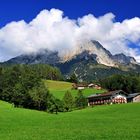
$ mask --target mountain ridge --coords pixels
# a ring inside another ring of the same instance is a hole
[[[69,51],[69,57],[67,53],[67,55],[60,56],[58,52],[56,51],[52,51],[45,49],[47,50],[42,50],[37,53],[32,53],[18,56],[9,60],[3,63],[9,63],[18,64],[22,63],[23,64],[33,64],[42,63],[51,64],[60,63],[64,63],[73,59],[78,55],[82,54],[85,51],[92,55],[96,55],[96,59],[97,63],[106,65],[107,66],[111,66],[116,67],[116,64],[126,64],[130,63],[134,64],[138,64],[135,59],[134,57],[124,55],[123,53],[119,54],[112,55],[109,51],[102,46],[98,41],[93,40],[91,41],[87,41],[77,44],[78,48],[75,52],[75,53],[72,54],[72,50],[70,53]]]
[[[71,51],[65,55],[64,56],[60,55],[58,51],[43,50],[37,53],[28,54],[19,56],[11,59],[3,63],[6,64],[48,64],[60,68],[61,72],[68,78],[70,74],[75,73],[80,80],[92,79],[96,79],[95,73],[97,73],[99,77],[103,77],[111,75],[111,74],[122,73],[122,74],[130,71],[134,71],[136,72],[140,70],[140,66],[133,57],[124,55],[123,53],[119,54],[113,55],[98,42],[99,41],[91,40],[93,41],[89,41],[79,42],[76,47],[77,47],[75,52]]]

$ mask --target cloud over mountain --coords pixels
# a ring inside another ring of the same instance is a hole
[[[92,14],[86,15],[76,20],[69,19],[68,17],[65,17],[63,11],[56,9],[51,9],[50,11],[46,10],[41,11],[30,23],[26,23],[23,19],[22,21],[8,23],[7,25],[0,29],[0,61],[3,61],[19,55],[38,51],[44,49],[54,50],[58,51],[60,55],[66,54],[68,52],[76,50],[77,43],[82,40],[98,40],[103,46],[114,54],[119,53],[123,53],[135,57],[140,63],[140,18],[136,17],[131,19],[127,19],[121,22],[116,22],[115,17],[112,13],[108,13],[100,17],[96,17]]]

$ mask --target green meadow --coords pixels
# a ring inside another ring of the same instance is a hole
[[[45,112],[42,112],[31,110],[19,108],[14,108],[11,104],[1,101],[0,102],[0,140],[140,140],[140,104],[125,104],[105,106],[98,106],[93,108],[89,108],[75,111],[67,113],[60,113],[57,115],[53,114],[49,114]]]
[[[78,90],[72,89],[72,83],[60,81],[44,80],[44,81],[50,92],[51,93],[57,98],[60,99],[62,99],[64,95],[66,92],[66,91],[70,91],[74,97],[77,95]],[[83,93],[86,97],[92,94],[99,93],[104,93],[106,90],[103,89],[101,90],[87,88],[81,91],[83,92]]]

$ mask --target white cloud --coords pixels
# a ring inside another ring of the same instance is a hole
[[[36,52],[42,49],[46,48],[51,50],[55,50],[60,52],[63,54],[70,51],[75,49],[75,45],[77,40],[84,39],[89,39],[98,40],[103,46],[114,54],[119,53],[123,53],[127,55],[130,55],[136,58],[140,63],[140,18],[136,17],[131,19],[127,19],[122,22],[115,22],[115,17],[112,13],[108,13],[100,17],[95,17],[94,15],[90,14],[76,20],[72,20],[67,17],[64,17],[63,12],[57,9],[51,9],[50,11],[44,10],[39,13],[36,18],[29,23],[27,23],[23,20],[18,22],[12,22],[8,24],[4,27],[0,29],[0,62],[25,53]],[[137,46],[137,48],[130,48],[130,42]]]

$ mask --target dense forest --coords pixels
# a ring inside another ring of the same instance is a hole
[[[103,79],[100,80],[100,83],[102,87],[111,91],[116,90],[122,90],[128,93],[135,93],[140,92],[140,74],[133,74],[123,75],[115,74],[117,75],[113,75],[107,78]]]

